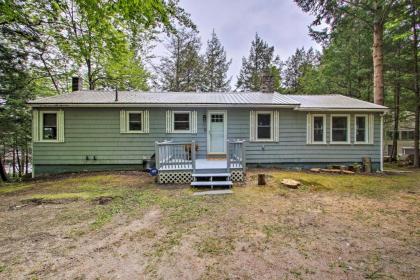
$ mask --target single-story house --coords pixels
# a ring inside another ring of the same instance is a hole
[[[298,168],[325,167],[329,165],[349,165],[362,161],[362,157],[370,157],[374,170],[382,170],[383,122],[382,114],[386,111],[386,107],[340,95],[285,95],[273,92],[151,92],[78,90],[71,93],[38,99],[30,102],[33,112],[33,175],[85,171],[108,170],[139,170],[145,160],[155,158],[160,182],[194,182],[200,175],[207,176],[211,186],[242,179],[246,167],[273,167]]]

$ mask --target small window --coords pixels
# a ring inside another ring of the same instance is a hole
[[[368,120],[367,116],[355,116],[355,142],[358,143],[366,143],[368,138],[368,129],[367,120]]]
[[[271,120],[272,114],[270,113],[258,113],[257,116],[257,140],[271,140],[272,136],[272,132],[271,130],[272,124]]]
[[[173,122],[174,131],[183,131],[187,132],[190,131],[190,113],[188,112],[174,112],[173,118],[174,124]]]
[[[143,130],[142,119],[142,113],[138,112],[134,113],[130,112],[128,114],[128,127],[130,132],[140,132]]]
[[[414,131],[410,130],[400,131],[401,136],[401,140],[414,140]]]
[[[42,125],[43,123],[42,130],[42,139],[45,140],[57,140],[57,113],[43,113],[42,116]]]
[[[312,122],[313,132],[313,137],[312,141],[315,143],[321,143],[325,142],[325,138],[324,140],[325,135],[325,131],[324,122],[325,124],[324,116],[316,115],[314,115],[313,118]]]
[[[332,115],[331,118],[331,142],[340,143],[349,143],[349,118],[346,114],[346,116],[338,115]]]

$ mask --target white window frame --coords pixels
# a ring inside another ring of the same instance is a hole
[[[326,114],[311,114],[310,119],[311,123],[311,127],[310,131],[311,135],[310,140],[312,141],[308,144],[325,144],[327,143],[326,134],[327,127],[326,126]],[[322,117],[323,119],[323,141],[315,141],[314,138],[314,121],[315,117]]]
[[[192,133],[192,116],[191,111],[172,111],[172,128],[173,128],[171,133]],[[178,113],[184,114],[188,114],[189,116],[189,129],[187,130],[179,130],[175,129],[175,114],[180,114]]]
[[[273,142],[274,140],[274,122],[273,124],[274,119],[273,114],[274,116],[273,111],[256,111],[255,114],[255,140],[253,141],[258,142]],[[258,115],[260,115],[261,114],[269,114],[270,116],[270,136],[269,140],[268,138],[259,139],[258,136]]]
[[[350,144],[350,133],[351,129],[350,124],[350,114],[331,114],[330,117],[330,144]],[[333,141],[333,118],[335,117],[346,117],[347,119],[347,141]]]
[[[59,139],[59,124],[60,126],[59,119],[59,111],[54,110],[50,110],[48,111],[39,111],[39,125],[40,123],[39,130],[39,138],[37,142],[60,143],[58,142],[62,142]],[[55,114],[56,116],[56,139],[44,139],[44,114]]]
[[[357,144],[368,144],[370,143],[369,138],[370,133],[369,129],[370,129],[369,119],[369,115],[367,114],[355,114],[354,117],[354,143]],[[365,119],[365,141],[357,141],[357,118],[359,117],[364,117]]]
[[[126,133],[144,133],[145,129],[144,118],[144,111],[126,111]],[[140,114],[141,126],[142,129],[140,130],[130,130],[130,125],[129,127],[130,119],[130,114]]]

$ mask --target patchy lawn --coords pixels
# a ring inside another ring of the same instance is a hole
[[[263,187],[255,186],[257,169],[248,173],[246,184],[234,186],[234,195],[201,197],[191,196],[194,190],[186,186],[165,186],[153,184],[153,178],[140,173],[100,173],[68,176],[0,186],[0,279],[155,279],[228,279],[418,279],[420,274],[420,171],[391,175],[330,175],[272,170],[263,170],[269,175],[268,185]],[[279,185],[282,178],[299,179],[304,185],[295,191]]]

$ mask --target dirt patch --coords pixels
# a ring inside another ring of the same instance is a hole
[[[248,183],[236,188],[233,195],[220,197],[193,197],[188,187],[161,187],[153,185],[153,178],[135,174],[97,174],[63,178],[55,181],[45,181],[23,191],[0,196],[0,279],[7,279],[254,279],[417,279],[420,272],[420,240],[419,236],[420,220],[420,187],[414,183],[409,189],[399,189],[402,185],[420,180],[420,175],[414,172],[408,176],[419,176],[413,179],[388,176],[375,176],[378,185],[387,184],[390,191],[385,197],[366,195],[362,192],[353,192],[352,186],[361,186],[366,181],[353,181],[342,187],[345,191],[330,191],[331,185],[346,184],[340,175],[307,177],[306,173],[291,173],[281,174],[276,170],[269,170],[268,183],[265,187],[256,187],[254,174],[251,169]],[[65,203],[21,203],[26,197],[40,195],[49,196],[60,195],[60,191],[66,193],[73,193],[78,191],[98,193],[104,198],[69,201]],[[291,177],[301,179],[303,187],[293,191],[280,186],[279,178]],[[110,218],[100,226],[93,226],[104,212]],[[369,180],[374,183],[370,177],[351,176],[351,180]],[[111,193],[119,196],[108,196],[101,193]]]

